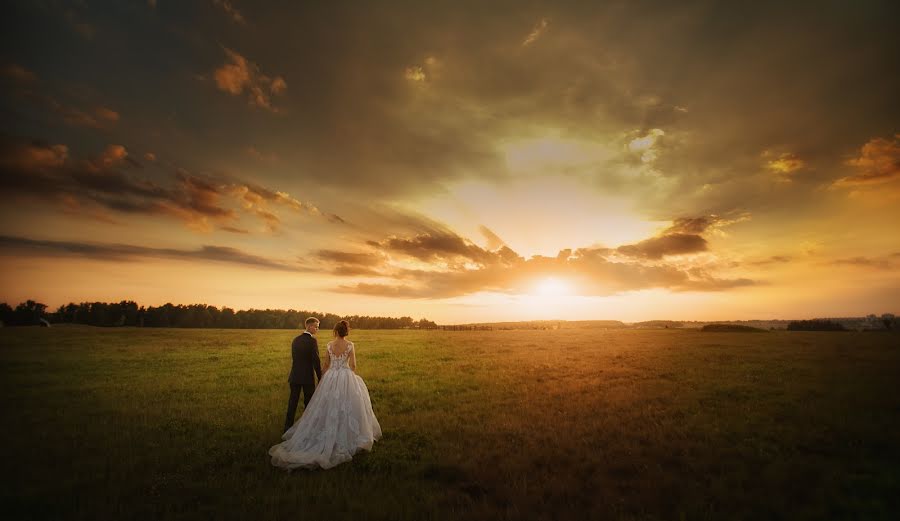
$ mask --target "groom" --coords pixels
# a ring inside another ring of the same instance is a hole
[[[315,371],[316,379],[321,380],[321,369],[317,341],[315,335],[319,328],[319,319],[311,317],[305,320],[305,331],[294,339],[291,346],[292,358],[292,366],[288,381],[290,385],[290,395],[283,433],[293,425],[301,389],[304,395],[304,407],[307,406],[315,390],[315,381],[313,377]]]

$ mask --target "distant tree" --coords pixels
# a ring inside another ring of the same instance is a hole
[[[438,326],[435,322],[422,318],[416,323],[416,327],[420,329],[434,329]]]
[[[418,323],[408,316],[400,317],[341,316],[336,314],[305,310],[253,309],[236,311],[226,307],[220,309],[206,304],[175,305],[168,303],[158,307],[143,307],[132,301],[122,301],[115,303],[92,302],[72,303],[58,307],[54,313],[47,315],[45,305],[30,300],[12,309],[8,304],[0,304],[0,319],[6,325],[37,324],[42,317],[57,322],[77,323],[98,326],[126,326],[149,327],[286,329],[303,328],[302,323],[310,316],[319,318],[322,330],[332,329],[340,319],[348,319],[354,329],[407,328],[417,325],[421,327],[438,327],[435,323],[423,318]]]
[[[3,325],[13,325],[14,312],[11,306],[4,302],[5,303],[0,303],[0,322]]]
[[[27,301],[18,305],[12,313],[12,325],[37,325],[42,317],[43,319],[47,307],[45,304],[39,303],[32,300],[27,300]]]
[[[845,331],[846,329],[842,324],[829,320],[816,319],[812,320],[807,320],[793,321],[788,324],[787,330],[792,331]]]
[[[886,329],[891,330],[894,322],[895,318],[894,314],[890,313],[886,313],[881,316],[881,319]]]

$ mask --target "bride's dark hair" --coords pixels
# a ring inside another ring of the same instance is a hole
[[[333,330],[334,336],[343,338],[349,334],[349,322],[345,320],[340,320],[335,326]]]

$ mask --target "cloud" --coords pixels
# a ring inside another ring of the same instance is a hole
[[[232,95],[239,96],[246,92],[249,104],[273,112],[280,112],[280,110],[272,105],[272,96],[283,94],[287,88],[287,82],[280,76],[273,78],[261,73],[257,65],[236,52],[224,47],[228,62],[213,72],[217,88]]]
[[[851,187],[878,184],[900,179],[900,134],[894,134],[893,139],[883,138],[874,138],[862,146],[859,157],[847,160],[846,164],[855,168],[857,172],[853,175],[839,179],[834,185],[841,187]]]
[[[766,259],[750,262],[749,264],[756,266],[761,266],[773,264],[782,264],[789,263],[793,260],[792,257],[783,255],[775,255]]]
[[[128,155],[126,148],[123,145],[111,144],[106,147],[103,153],[99,156],[98,161],[101,163],[103,167],[112,167],[125,160]]]
[[[619,246],[616,251],[625,255],[650,259],[659,259],[665,256],[686,254],[702,252],[707,250],[707,241],[698,234],[671,233],[658,237],[647,239],[632,245]]]
[[[50,97],[44,97],[43,101],[69,125],[97,129],[107,129],[117,124],[120,118],[119,113],[111,109],[104,107],[97,107],[88,111],[65,105]]]
[[[484,225],[479,226],[479,230],[482,234],[487,240],[487,248],[490,250],[495,250],[501,247],[506,245],[504,241],[492,231]]]
[[[771,171],[784,176],[791,174],[806,167],[806,162],[793,153],[789,152],[785,152],[778,155],[776,158],[768,160],[765,164],[766,168]],[[763,155],[763,157],[769,157],[773,154],[767,151]]]
[[[732,217],[727,217],[713,214],[696,217],[685,217],[677,218],[672,221],[672,225],[663,232],[663,234],[671,234],[675,233],[688,234],[702,234],[707,232],[724,235],[723,228],[750,219],[750,212],[744,212]]]
[[[37,76],[34,72],[30,71],[19,65],[14,63],[11,63],[1,68],[0,73],[4,77],[8,78],[20,84],[28,84],[37,82]]]
[[[451,232],[426,232],[410,238],[391,237],[375,244],[385,252],[408,256],[425,262],[446,261],[452,262],[469,261],[483,265],[498,260],[498,254],[483,249],[471,242]]]
[[[893,270],[898,267],[898,263],[894,261],[899,255],[896,253],[880,257],[873,258],[871,257],[859,256],[834,260],[829,264],[836,265],[849,266],[879,270]]]
[[[285,271],[303,271],[298,266],[253,255],[231,247],[205,245],[195,250],[163,248],[154,248],[124,244],[107,243],[40,240],[0,235],[0,253],[6,254],[54,257],[81,257],[98,260],[113,261],[124,261],[151,258],[160,258],[193,261],[212,261],[266,269]]]
[[[223,9],[224,12],[235,22],[240,24],[244,24],[245,20],[243,16],[233,5],[229,0],[213,0],[213,4]]]
[[[514,294],[529,294],[537,281],[552,277],[569,281],[576,295],[591,296],[603,296],[649,288],[664,288],[676,291],[719,291],[756,284],[750,279],[720,279],[700,270],[684,270],[668,265],[648,265],[637,261],[615,262],[607,258],[608,249],[580,249],[573,252],[569,250],[555,257],[536,256],[526,260],[511,252],[512,262],[498,262],[476,268],[459,268],[447,270],[400,270],[386,276],[393,278],[392,282],[380,283],[363,282],[339,286],[338,292],[402,298],[451,298],[484,291]]]
[[[332,250],[319,250],[312,255],[319,263],[319,271],[327,272],[337,276],[346,277],[369,276],[380,276],[384,274],[378,269],[384,267],[385,257],[374,253],[347,252]]]
[[[73,126],[102,130],[111,128],[117,124],[121,117],[117,111],[102,105],[87,109],[79,108],[62,103],[55,98],[42,92],[46,87],[40,85],[36,74],[15,63],[4,66],[0,71],[1,75],[12,80],[13,85],[12,92],[18,96],[49,110],[61,117],[66,124]]]
[[[300,214],[315,216],[321,216],[334,223],[341,224],[346,223],[342,218],[334,214],[324,213],[312,204],[299,201],[287,193],[268,189],[252,183],[234,180],[225,184],[224,188],[240,201],[242,207],[246,210],[254,212],[265,220],[273,231],[278,228],[279,219],[268,211],[269,204],[289,208]]]
[[[71,159],[67,145],[1,139],[0,144],[0,187],[7,196],[42,200],[54,203],[68,212],[98,215],[97,210],[102,210],[125,214],[138,214],[168,216],[180,219],[193,229],[207,231],[218,225],[233,232],[242,212],[260,218],[270,231],[276,231],[282,222],[272,208],[284,208],[300,214],[322,218],[341,225],[345,221],[337,215],[321,212],[317,207],[297,200],[287,193],[273,190],[237,179],[218,176],[196,175],[182,169],[176,170],[173,184],[162,185],[133,171],[139,164],[132,159],[123,145],[109,144],[99,156],[88,159]]]
[[[68,9],[65,13],[66,20],[70,25],[79,35],[87,40],[92,40],[95,33],[94,27],[90,24],[81,20],[74,9]]]
[[[750,218],[749,212],[732,217],[726,217],[714,214],[704,215],[696,217],[682,217],[674,219],[671,225],[655,237],[646,239],[634,244],[624,245],[614,249],[615,253],[629,257],[656,260],[669,256],[693,254],[708,251],[708,242],[701,234],[712,233],[720,235],[725,235],[723,228]]]
[[[220,226],[219,230],[225,231],[230,233],[241,234],[249,234],[249,230],[248,230],[241,228],[230,226]]]
[[[543,18],[538,22],[522,43],[522,45],[527,47],[532,44],[536,41],[545,33],[548,28],[549,24],[549,19]]]
[[[9,168],[25,170],[36,170],[41,171],[62,166],[68,158],[68,146],[60,144],[52,145],[39,142],[27,142],[14,146],[9,143],[2,143],[0,150],[0,163]]]
[[[314,254],[317,258],[326,262],[334,262],[344,264],[363,266],[377,266],[381,264],[383,260],[380,256],[372,253],[345,252],[333,250],[320,250]]]
[[[641,154],[641,161],[645,163],[653,162],[657,157],[657,151],[654,147],[659,139],[666,134],[664,131],[655,127],[649,131],[646,135],[638,137],[630,141],[627,146],[629,151]]]
[[[450,298],[484,291],[517,294],[531,294],[536,283],[549,277],[567,280],[577,294],[591,296],[612,294],[643,289],[662,288],[674,291],[720,291],[753,285],[758,282],[745,278],[721,278],[702,267],[685,267],[665,260],[666,256],[703,252],[709,250],[705,239],[699,235],[673,232],[614,249],[598,247],[560,250],[556,257],[535,256],[526,259],[505,245],[489,249],[483,249],[451,231],[436,229],[406,237],[393,236],[380,241],[369,241],[368,246],[375,248],[382,254],[377,256],[331,252],[318,258],[334,261],[359,260],[367,275],[379,277],[385,281],[367,281],[341,285],[336,291],[392,297],[417,298]],[[713,230],[719,221],[714,215],[701,218],[675,220],[671,229],[705,231]],[[414,259],[413,269],[407,259]],[[482,233],[491,231],[483,226]]]
[[[249,146],[244,149],[244,151],[247,155],[261,162],[270,164],[279,162],[278,156],[273,152],[267,153],[263,153],[259,151],[255,146]]]
[[[404,77],[411,82],[423,82],[426,80],[426,76],[425,72],[422,67],[414,66],[405,68]]]

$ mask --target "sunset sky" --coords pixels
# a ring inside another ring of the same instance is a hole
[[[316,309],[335,313],[424,317],[443,323],[538,319],[701,320],[834,317],[900,311],[900,40],[896,33],[900,10],[896,1],[823,2],[471,2],[62,1],[5,2],[2,21],[0,167],[0,302],[41,301],[53,308],[66,302],[135,300],[145,305],[201,303],[238,308]]]

